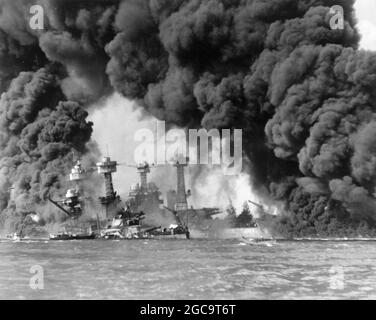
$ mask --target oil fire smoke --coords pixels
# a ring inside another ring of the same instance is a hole
[[[59,190],[71,148],[84,152],[92,130],[85,110],[89,104],[115,91],[137,102],[147,112],[174,125],[192,128],[242,128],[244,135],[244,151],[249,163],[252,186],[262,197],[283,201],[288,214],[277,227],[282,232],[303,234],[329,232],[344,226],[366,227],[375,225],[376,137],[376,53],[357,50],[359,38],[351,0],[143,0],[101,1],[37,0],[46,10],[46,30],[34,31],[28,27],[28,10],[32,1],[0,1],[0,88],[3,93],[0,102],[1,142],[1,217],[23,211],[25,204],[43,203],[47,194]],[[331,5],[341,5],[344,9],[345,21],[344,30],[331,30],[329,22]]]

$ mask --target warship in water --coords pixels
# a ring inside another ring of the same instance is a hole
[[[135,166],[126,165],[137,169],[140,176],[140,182],[132,186],[125,203],[114,189],[112,175],[117,172],[117,168],[120,164],[109,157],[105,157],[93,167],[84,168],[80,160],[76,160],[69,175],[68,184],[64,198],[59,200],[48,197],[49,202],[53,204],[65,217],[63,222],[59,224],[58,230],[49,236],[49,240],[84,240],[101,239],[106,240],[117,239],[121,240],[142,239],[206,239],[210,238],[221,239],[264,239],[270,238],[267,233],[263,232],[255,221],[245,221],[233,215],[234,221],[224,218],[222,210],[218,208],[198,208],[188,207],[188,199],[191,195],[191,190],[186,190],[185,179],[185,169],[189,163],[189,159],[175,161],[171,163],[176,169],[176,190],[170,190],[166,195],[166,203],[161,198],[161,193],[155,183],[148,181],[148,175],[152,168],[156,167],[145,162]],[[91,179],[95,173],[103,182],[104,196],[94,196],[90,186],[100,181]],[[261,216],[268,216],[262,205],[250,202]],[[16,237],[21,239],[21,233]],[[16,235],[12,235],[13,240]]]
[[[158,205],[164,202],[158,199],[160,194],[155,185],[152,187],[146,183],[146,174],[150,171],[148,163],[137,166],[141,176],[141,184],[137,191],[133,190],[125,207],[122,204],[121,198],[114,189],[113,185],[112,176],[117,170],[118,163],[109,157],[104,157],[102,161],[96,164],[96,170],[99,175],[103,176],[104,180],[105,195],[98,198],[100,206],[95,204],[94,208],[87,208],[85,204],[92,199],[85,194],[82,182],[88,173],[92,173],[93,170],[84,170],[79,159],[72,169],[69,178],[71,186],[67,191],[64,200],[55,200],[49,198],[50,202],[66,215],[66,222],[62,224],[61,229],[57,234],[50,235],[50,240],[76,240],[99,239],[135,239],[158,238],[189,238],[189,231],[188,224],[181,221],[177,215],[172,215],[175,222],[167,226],[152,226],[143,223],[145,216],[143,208],[151,214],[153,209]],[[83,213],[89,210],[94,218],[88,219],[82,219]],[[98,209],[101,205],[102,210]]]

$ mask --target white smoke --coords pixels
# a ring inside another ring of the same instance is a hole
[[[134,158],[134,151],[139,143],[134,140],[134,135],[137,130],[145,128],[152,128],[154,122],[151,117],[146,117],[140,112],[140,108],[135,110],[133,102],[123,97],[116,92],[107,99],[92,106],[90,110],[89,120],[94,122],[92,139],[97,143],[102,155],[107,155],[120,164],[117,169],[117,171],[113,176],[113,180],[116,191],[122,196],[127,195],[132,185],[140,181],[136,169],[125,166],[127,165],[135,165]]]
[[[209,170],[203,170],[197,175],[189,175],[188,178],[187,184],[192,186],[191,195],[188,203],[196,208],[205,207],[219,207],[224,213],[231,203],[238,214],[241,212],[243,205],[246,201],[251,200],[258,203],[262,202],[261,200],[252,189],[249,182],[250,178],[248,174],[244,173],[234,176],[225,176],[221,168],[212,168]]]
[[[128,164],[135,165],[134,153],[140,142],[135,141],[134,136],[138,130],[146,129],[156,132],[156,119],[151,117],[145,117],[139,110],[134,108],[133,102],[115,93],[107,99],[97,104],[92,106],[89,118],[94,124],[93,140],[97,142],[102,154],[107,155],[107,149],[110,157],[122,164]],[[223,170],[220,166],[200,165],[202,166],[191,165],[186,168],[185,174],[187,190],[191,189],[191,195],[188,199],[189,206],[196,208],[211,207],[219,208],[225,213],[231,203],[239,215],[244,203],[248,200],[265,205],[262,199],[255,193],[250,184],[250,176],[246,173],[230,176],[225,175]],[[171,159],[166,159],[168,163],[163,167],[153,168],[148,180],[155,183],[162,193],[163,199],[169,190],[176,190],[176,169],[172,165]],[[139,182],[139,177],[135,168],[131,168],[124,165],[120,165],[117,172],[113,175],[114,187],[124,200],[127,196],[131,186]],[[154,159],[145,159],[151,164]],[[277,209],[267,207],[273,212]],[[155,148],[152,143],[149,148]]]

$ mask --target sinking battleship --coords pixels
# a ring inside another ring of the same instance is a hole
[[[187,199],[191,196],[191,191],[186,189],[184,172],[189,163],[189,158],[176,160],[172,164],[176,169],[176,189],[167,193],[166,206],[160,197],[161,193],[155,184],[148,182],[147,176],[152,168],[156,167],[145,162],[133,167],[137,169],[140,177],[139,183],[132,187],[124,206],[120,197],[114,189],[112,177],[120,164],[109,157],[104,157],[102,161],[97,163],[95,167],[87,169],[83,169],[81,162],[77,161],[73,167],[69,176],[70,187],[67,191],[64,199],[60,200],[49,199],[57,208],[67,216],[67,221],[60,232],[50,236],[50,240],[120,239],[177,239],[202,238],[237,238],[241,237],[260,238],[264,236],[256,224],[242,227],[231,227],[222,220],[214,218],[223,212],[218,208],[189,208]],[[83,185],[83,181],[94,171],[104,179],[104,195],[96,199],[92,199],[92,195],[88,194]],[[83,212],[90,212],[91,219],[82,220]],[[259,211],[263,211],[260,204],[252,203]],[[91,206],[86,206],[87,202],[96,202]]]
[[[48,199],[50,203],[57,207],[60,211],[66,215],[67,221],[62,226],[62,230],[55,234],[50,236],[50,240],[82,240],[95,239],[96,235],[92,228],[92,226],[90,222],[81,223],[79,220],[82,214],[85,203],[83,193],[82,183],[87,173],[82,167],[80,160],[78,160],[71,170],[69,177],[70,188],[67,189],[64,200],[53,200],[50,196]]]
[[[68,179],[73,187],[68,189],[64,199],[60,200],[54,200],[51,198],[48,200],[67,216],[67,223],[64,224],[61,231],[54,235],[50,235],[51,240],[120,239],[172,238],[189,238],[189,232],[188,225],[184,224],[175,216],[176,223],[167,227],[143,225],[142,221],[145,219],[145,213],[141,210],[135,210],[137,204],[143,204],[147,198],[152,199],[159,198],[158,192],[154,190],[150,192],[150,188],[146,187],[146,174],[148,170],[148,164],[143,164],[138,167],[142,180],[140,191],[142,192],[144,199],[140,198],[139,194],[133,195],[127,203],[126,208],[121,206],[121,199],[114,189],[112,179],[112,174],[116,172],[118,164],[116,161],[112,161],[110,157],[106,157],[101,161],[96,164],[97,173],[104,178],[105,195],[98,199],[103,209],[102,212],[95,212],[95,218],[84,221],[79,221],[85,209],[85,202],[91,197],[86,197],[82,186],[82,182],[88,172],[83,169],[79,160],[72,169]]]
[[[160,200],[160,193],[157,187],[152,183],[148,183],[147,174],[156,166],[145,163],[136,166],[140,176],[140,183],[130,189],[129,198],[127,203],[133,211],[144,211],[148,218],[153,217],[157,212],[175,218],[176,224],[171,224],[170,228],[163,227],[157,228],[153,228],[152,234],[156,237],[172,237],[183,236],[195,238],[223,238],[262,237],[267,236],[259,230],[257,223],[241,223],[232,227],[223,219],[216,217],[223,216],[223,211],[219,208],[214,207],[194,208],[188,206],[188,199],[191,195],[191,191],[186,189],[185,178],[185,170],[189,163],[189,158],[184,158],[178,155],[170,165],[176,167],[176,190],[170,190],[166,196],[166,205],[163,205],[163,200]],[[257,207],[258,212],[261,217],[261,205],[254,203],[252,204]]]
[[[189,227],[189,223],[187,219],[183,219],[178,213],[176,206],[170,207],[164,205],[164,201],[160,199],[161,193],[156,185],[152,182],[148,182],[147,176],[150,172],[150,168],[156,168],[156,165],[149,165],[146,161],[136,166],[131,166],[136,168],[140,176],[140,182],[131,188],[127,202],[127,206],[133,211],[140,211],[145,212],[146,217],[148,218],[144,226],[149,227],[148,234],[154,238],[175,238],[173,239],[185,238],[189,239],[190,235]],[[181,191],[182,196],[181,203],[186,209],[187,203],[185,196],[185,189]],[[159,226],[154,226],[157,222],[156,216],[158,216],[160,221],[161,219],[165,225]]]

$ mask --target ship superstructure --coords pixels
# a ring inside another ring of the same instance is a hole
[[[188,199],[191,195],[191,190],[187,190],[185,182],[185,169],[189,164],[189,158],[184,159],[180,156],[177,156],[173,164],[176,169],[176,190],[170,190],[167,194],[167,205],[166,209],[174,213],[178,220],[185,224],[187,226],[193,227],[195,229],[206,229],[211,227],[213,221],[212,217],[222,213],[219,208],[194,208],[188,206]]]
[[[177,189],[176,198],[175,209],[177,212],[186,211],[188,210],[187,196],[190,196],[190,191],[187,195],[186,191],[184,170],[188,165],[189,158],[186,158],[186,161],[179,161],[179,160],[173,165],[176,167],[177,171]]]
[[[136,211],[142,211],[148,214],[152,214],[160,210],[163,203],[163,199],[160,199],[161,193],[155,183],[148,181],[147,177],[150,172],[150,169],[156,167],[155,165],[150,166],[146,161],[136,166],[128,165],[128,167],[136,168],[139,174],[140,178],[140,182],[132,186],[129,194],[129,198],[127,204],[131,210]]]
[[[79,159],[71,170],[71,172],[69,175],[69,179],[71,186],[67,191],[63,204],[69,207],[74,211],[76,215],[82,214],[84,203],[82,200],[83,194],[82,182],[85,177],[85,173],[82,167],[81,161]]]
[[[128,167],[136,168],[140,176],[140,182],[131,188],[127,205],[131,211],[140,211],[145,213],[146,219],[146,226],[149,227],[148,232],[151,236],[156,237],[169,238],[167,237],[178,238],[189,238],[188,226],[180,217],[176,212],[176,208],[172,209],[163,206],[164,201],[160,199],[161,193],[155,183],[151,182],[148,182],[147,176],[150,172],[150,169],[158,166],[152,165],[150,166],[146,161],[136,166],[128,165]],[[180,206],[179,211],[188,209],[186,200],[187,196],[185,192],[184,167],[179,166],[180,176],[178,177],[180,188],[179,190],[183,190],[184,194],[181,198],[181,204],[186,204]],[[158,227],[154,225],[158,223],[166,224]]]
[[[119,208],[118,207],[120,203],[120,198],[115,191],[113,185],[112,174],[116,172],[118,163],[116,161],[112,161],[110,157],[104,157],[102,161],[96,164],[98,174],[102,175],[104,179],[105,192],[104,196],[99,198],[100,202],[104,209],[106,218],[111,218],[116,215]]]
[[[58,200],[54,200],[49,197],[49,201],[69,216],[73,218],[77,218],[82,215],[84,203],[83,198],[83,193],[82,182],[85,177],[85,172],[82,167],[81,161],[77,160],[71,171],[69,175],[69,187],[66,192],[64,199]]]

